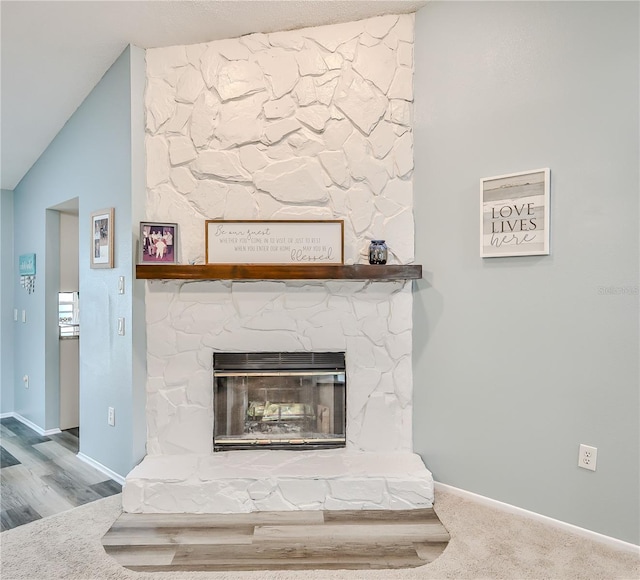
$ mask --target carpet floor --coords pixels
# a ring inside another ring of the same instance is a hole
[[[640,576],[640,558],[637,554],[616,550],[604,545],[532,520],[506,513],[444,491],[436,493],[435,511],[451,536],[451,541],[443,554],[432,563],[416,568],[397,570],[351,570],[228,572],[178,572],[158,573],[136,572],[123,568],[103,550],[101,539],[121,513],[121,495],[104,499],[0,533],[0,575],[3,580],[112,580],[129,579],[194,580],[201,579],[224,580],[239,579],[292,580],[296,579],[315,580],[430,580],[451,579],[518,580],[540,579],[553,580],[638,580]]]

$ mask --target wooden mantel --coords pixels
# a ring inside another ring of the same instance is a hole
[[[218,264],[194,265],[154,265],[142,264],[136,266],[136,278],[141,279],[219,280],[293,280],[320,279],[383,280],[420,279],[422,275],[422,265],[371,265],[367,264],[347,265],[308,265]]]

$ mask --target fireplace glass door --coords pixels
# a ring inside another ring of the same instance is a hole
[[[300,449],[345,447],[345,382],[344,353],[215,353],[214,358],[214,450],[269,448],[274,449]]]

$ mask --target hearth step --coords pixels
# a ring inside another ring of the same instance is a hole
[[[123,492],[123,511],[131,513],[243,513],[259,511],[312,510],[407,510],[433,507],[433,478],[418,455],[409,452],[377,453],[336,449],[332,450],[282,451],[233,451],[203,455],[148,456],[127,476]]]
[[[432,509],[409,510],[365,510],[260,512],[237,514],[122,514],[103,538],[104,549],[122,566],[135,571],[227,571],[339,569],[391,569],[417,567],[431,562],[443,552],[449,540],[448,533]]]

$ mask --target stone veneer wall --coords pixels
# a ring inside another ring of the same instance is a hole
[[[351,23],[268,34],[259,34],[196,45],[147,50],[147,220],[179,222],[178,258],[181,263],[203,263],[205,219],[345,219],[345,263],[366,262],[369,239],[387,239],[391,263],[411,263],[414,257],[412,195],[413,15],[392,15]],[[366,451],[411,451],[412,380],[411,361],[411,282],[312,281],[308,282],[151,282],[146,291],[148,358],[147,408],[149,454],[211,453],[213,424],[211,358],[213,350],[248,351],[347,350],[347,448]]]

